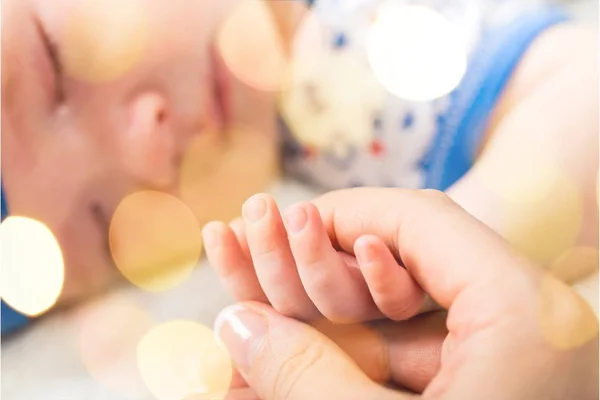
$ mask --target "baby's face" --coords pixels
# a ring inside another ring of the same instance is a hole
[[[119,202],[129,193],[142,189],[160,190],[176,194],[181,160],[190,141],[209,130],[220,129],[236,120],[257,119],[243,115],[235,105],[252,94],[233,81],[214,50],[214,36],[223,18],[237,0],[3,0],[2,49],[2,178],[10,213],[35,218],[49,225],[61,245],[67,268],[63,299],[76,297],[104,286],[114,273],[108,241],[110,219]]]

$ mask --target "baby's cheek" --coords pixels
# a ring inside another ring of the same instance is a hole
[[[2,53],[1,61],[2,69],[2,93],[3,99],[6,94],[6,90],[9,88],[8,84],[11,80],[13,71],[11,67],[15,60],[17,50],[19,41],[19,23],[25,22],[20,18],[17,6],[23,2],[15,1],[7,1],[2,3],[3,13],[2,24],[2,39],[1,37]]]

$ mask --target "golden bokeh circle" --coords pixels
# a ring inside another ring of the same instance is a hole
[[[594,273],[596,274],[592,274],[574,284],[573,289],[585,299],[592,308],[598,317],[600,311],[599,306],[598,285],[600,276],[598,272]]]
[[[80,0],[67,15],[63,32],[61,52],[62,59],[66,72],[71,76],[79,80],[91,83],[103,83],[117,79],[131,70],[142,58],[149,42],[150,22],[147,3],[143,0]]]
[[[370,29],[367,41],[367,51],[370,64],[376,77],[390,92],[402,99],[414,101],[429,101],[446,95],[458,86],[467,70],[467,53],[466,42],[460,30],[434,9],[426,6],[404,4],[395,0],[391,0],[381,4],[373,25]]]
[[[486,188],[505,201],[513,203],[539,203],[554,195],[557,189],[566,179],[559,166],[560,162],[557,149],[553,148],[547,142],[543,147],[536,142],[536,138],[529,137],[513,130],[514,131],[505,131],[500,135],[495,135],[486,147],[493,148],[493,152],[484,153],[474,170],[477,177]]]
[[[193,213],[182,201],[171,195],[155,191],[141,191],[125,197],[116,209],[111,221],[109,231],[109,242],[112,256],[118,269],[130,282],[146,290],[156,292],[170,289],[182,283],[189,275],[198,262],[202,252],[201,230]]]
[[[21,313],[30,316],[36,316],[42,314],[54,305],[58,299],[63,289],[65,273],[63,256],[59,244],[51,230],[44,224],[34,219],[20,216],[10,216],[3,221],[0,226],[2,243],[0,296],[9,306]]]
[[[538,305],[538,320],[541,331],[547,342],[557,349],[565,351],[581,347],[593,339],[597,337],[599,328],[597,317],[587,302],[568,286],[549,274],[543,277],[540,283]]]
[[[369,67],[359,55],[349,51],[326,53],[321,54],[321,59],[315,62],[316,68],[296,68],[292,73],[289,87],[280,96],[279,107],[284,118],[292,133],[300,143],[307,146],[330,151],[343,156],[344,148],[350,146],[365,147],[373,140],[373,117],[382,107],[385,97],[385,90],[373,75]]]
[[[569,283],[575,283],[593,274],[598,272],[600,254],[597,248],[580,246],[569,249],[559,256],[552,264],[550,270],[555,276],[562,281]]]
[[[146,334],[139,343],[137,349],[137,360],[140,373],[150,391],[160,400],[180,400],[188,397],[212,399],[221,398],[225,396],[229,389],[233,372],[231,360],[223,344],[219,342],[212,330],[198,323],[182,320],[173,320],[155,327]]]
[[[289,43],[292,39],[294,22],[288,20],[297,18],[306,12],[306,7],[299,2],[281,1],[268,2],[256,0],[247,0],[238,3],[223,23],[218,32],[217,41],[217,47],[227,67],[236,78],[253,88],[266,91],[275,91],[280,89],[286,80],[290,65]]]
[[[579,236],[583,222],[583,202],[578,186],[566,175],[555,174],[554,184],[548,189],[549,193],[546,197],[535,201],[530,201],[537,197],[527,193],[523,193],[527,200],[513,202],[505,201],[500,205],[498,212],[501,217],[501,224],[499,228],[506,238],[518,251],[545,266],[549,266],[565,252],[574,246]]]
[[[79,332],[79,345],[81,360],[91,377],[116,393],[129,399],[145,398],[149,393],[137,368],[137,345],[146,332],[150,330],[153,325],[153,319],[132,301],[102,299],[81,309],[82,316]]]
[[[272,137],[252,129],[241,127],[232,127],[225,132],[207,132],[195,138],[187,148],[182,161],[180,177],[180,191],[183,201],[188,205],[202,225],[212,220],[230,221],[241,214],[241,206],[249,196],[267,189],[277,176],[278,168],[277,143]]]

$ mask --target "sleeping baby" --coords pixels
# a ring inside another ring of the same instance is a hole
[[[583,26],[546,1],[526,0],[394,0],[318,0],[305,5],[286,1],[222,0],[199,1],[129,0],[98,2],[91,0],[6,1],[2,41],[2,218],[20,214],[43,222],[59,241],[65,262],[65,282],[58,304],[65,304],[105,288],[117,276],[108,240],[111,217],[124,197],[139,190],[154,190],[182,197],[182,165],[193,154],[194,204],[189,204],[201,226],[214,219],[230,222],[247,196],[263,190],[281,167],[284,173],[324,190],[361,186],[440,189],[527,255],[550,268],[571,249],[597,247],[598,47],[595,29]],[[232,45],[265,28],[270,23],[278,38],[272,52],[281,51],[291,60],[290,72],[274,86],[259,68],[272,62],[272,54],[262,48],[232,49]],[[451,47],[464,56],[456,58],[430,53],[435,62],[409,67],[414,60],[427,60],[429,38],[424,30],[412,37],[400,29],[382,29],[393,25],[392,15],[404,24],[430,15],[452,40],[437,49],[442,54]],[[252,233],[253,243],[263,243],[290,256],[283,222],[276,220],[269,230]],[[241,220],[214,227],[213,246],[248,228]],[[23,326],[28,320],[2,302],[2,332]],[[458,71],[450,81],[428,90],[422,88],[450,69]],[[575,279],[566,262],[555,272],[567,281]],[[244,279],[233,293],[245,301]],[[260,196],[272,214],[278,214],[272,200]],[[234,19],[247,22],[233,27]]]

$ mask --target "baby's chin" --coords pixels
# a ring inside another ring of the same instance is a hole
[[[61,243],[63,250],[65,278],[62,290],[55,307],[71,306],[92,297],[105,292],[113,286],[119,279],[118,271],[114,264],[108,248],[107,232],[97,228],[93,223],[88,225],[79,220],[81,226],[75,231],[67,233],[62,237]],[[89,229],[80,229],[85,227]]]

